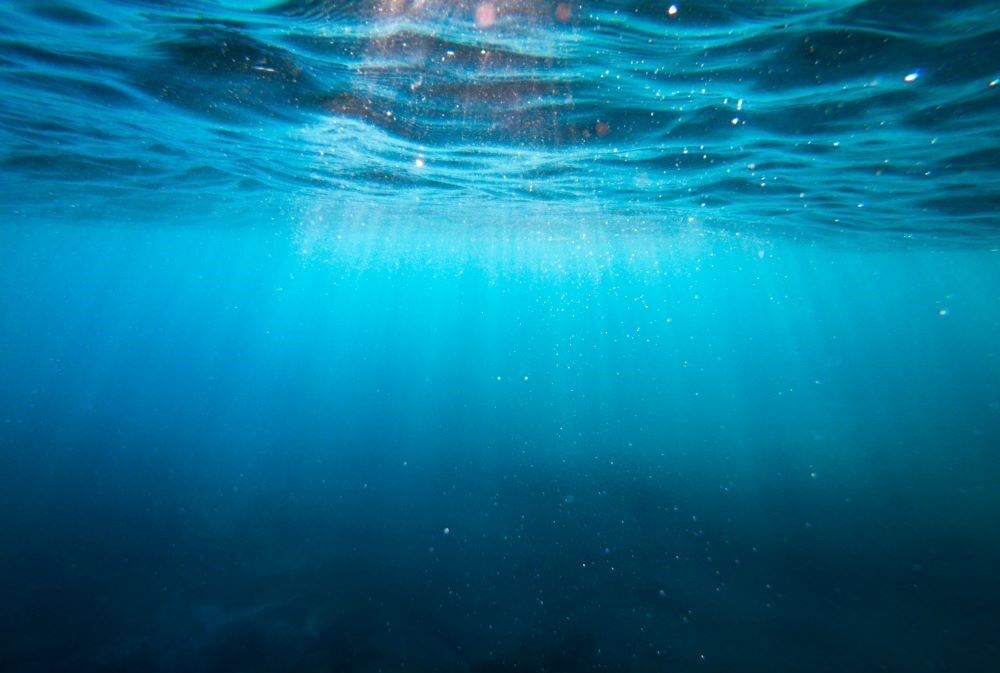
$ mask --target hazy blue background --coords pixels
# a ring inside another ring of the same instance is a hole
[[[660,4],[496,2],[492,24],[475,3],[28,2],[0,6],[0,494],[0,670],[18,673],[144,671],[994,671],[998,657],[1000,466],[1000,315],[997,10],[992,2],[753,2]]]

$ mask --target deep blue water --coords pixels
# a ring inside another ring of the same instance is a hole
[[[991,1],[764,0],[560,3],[537,0],[8,1],[0,5],[0,673],[761,671],[992,671],[1000,669],[1000,458],[1000,6]]]

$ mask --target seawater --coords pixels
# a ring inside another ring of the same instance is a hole
[[[1000,36],[995,2],[792,1],[668,2],[415,1],[9,1],[0,10],[0,671],[24,672],[995,671],[998,658],[1000,447]]]

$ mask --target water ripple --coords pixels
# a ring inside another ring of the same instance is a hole
[[[415,202],[452,209],[456,203],[547,203],[569,217],[580,202],[601,204],[602,212],[639,213],[648,221],[787,233],[804,237],[859,232],[996,242],[1000,228],[1000,30],[1000,8],[987,0],[966,0],[948,4],[885,0],[684,2],[671,15],[668,2],[595,2],[388,0],[254,2],[150,1],[38,2],[23,0],[0,6],[0,163],[5,175],[0,191],[11,204],[81,188],[125,198],[148,192],[258,198],[263,194],[305,201],[334,194],[372,205]]]

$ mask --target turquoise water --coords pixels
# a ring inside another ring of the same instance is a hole
[[[344,2],[12,2],[0,7],[0,671],[24,672],[297,671],[994,671],[998,657],[1000,447],[1000,35],[995,2],[736,1],[671,3],[399,0]]]

